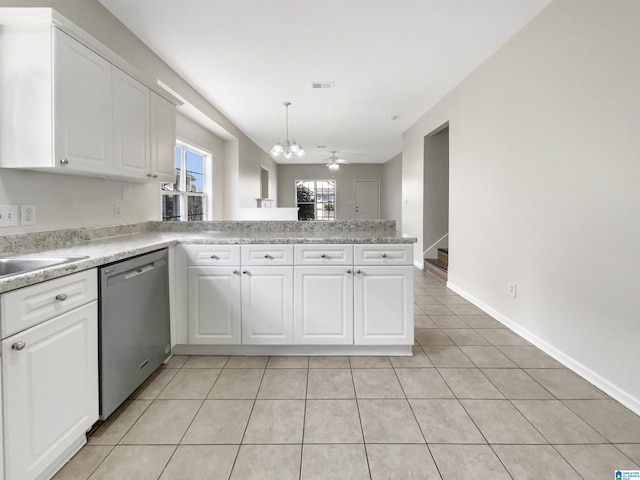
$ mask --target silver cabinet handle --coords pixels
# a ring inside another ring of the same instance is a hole
[[[151,177],[156,178],[158,178],[158,176],[159,175],[155,174]]]
[[[234,270],[233,269],[232,274],[235,275],[239,274],[239,271],[238,270]]]
[[[13,343],[11,347],[14,350],[22,350],[26,347],[26,343],[23,341],[20,341]]]
[[[356,274],[361,274],[362,273],[361,270],[356,270]]]
[[[349,268],[347,271],[347,274],[351,274],[352,272],[351,268],[350,270]]]
[[[153,177],[152,176],[151,172],[150,174],[149,172],[146,176],[149,178]]]
[[[69,160],[67,158],[64,158],[60,159],[60,164],[63,165],[67,165],[69,164]]]
[[[220,258],[216,255],[211,255],[210,258],[216,260]]]
[[[59,301],[63,301],[67,300],[68,297],[66,293],[63,293],[56,295],[55,299]]]
[[[383,253],[382,256],[382,258],[387,258],[387,254],[385,253]]]
[[[323,259],[327,257],[327,255],[323,253],[321,256],[322,259],[323,257]]]
[[[248,275],[248,271],[244,270],[241,272],[246,275],[247,273]]]
[[[268,254],[265,254],[264,257],[265,259],[269,259],[272,257]]]

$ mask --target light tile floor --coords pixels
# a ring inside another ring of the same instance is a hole
[[[258,480],[319,479],[323,480],[460,479],[614,479],[614,469],[640,469],[640,418],[445,287],[445,283],[427,273],[415,272],[415,302],[416,344],[413,357],[175,357],[158,371],[104,424],[89,438],[88,444],[56,475],[55,480]]]

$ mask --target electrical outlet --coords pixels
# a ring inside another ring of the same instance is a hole
[[[29,225],[36,225],[36,205],[20,205],[20,222],[22,226]]]
[[[516,284],[509,284],[508,287],[508,292],[511,297],[516,298]]]
[[[122,214],[122,206],[120,203],[116,203],[115,205],[114,203],[114,217],[116,218],[120,218]]]

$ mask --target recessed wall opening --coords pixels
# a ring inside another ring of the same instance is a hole
[[[266,199],[269,198],[269,170],[263,166],[261,168],[261,191],[260,195],[262,199]]]
[[[448,271],[449,217],[449,123],[447,122],[424,137],[424,168],[423,191],[423,250],[426,267],[437,273],[438,269],[443,277]]]

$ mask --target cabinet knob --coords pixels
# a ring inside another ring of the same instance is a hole
[[[382,258],[387,258],[387,254],[385,253],[383,253],[382,256]]]
[[[323,257],[323,259],[327,257],[327,255],[323,253],[321,256],[322,259]]]
[[[265,259],[269,259],[272,257],[268,254],[265,254],[264,257]]]
[[[18,351],[23,349],[26,347],[26,343],[23,341],[20,341],[13,343],[11,347],[14,350],[18,350]]]
[[[216,255],[211,255],[210,258],[216,260],[220,258]]]
[[[63,158],[61,159],[60,160],[60,164],[64,166],[69,164],[69,160],[67,158]]]
[[[239,274],[239,271],[238,270],[234,270],[233,269],[232,274],[235,275]]]
[[[244,270],[241,272],[246,275],[247,273],[248,275],[248,271]]]
[[[362,273],[361,270],[356,270],[355,274],[356,273],[357,274],[361,274]]]
[[[350,270],[349,268],[347,271],[348,274],[351,274],[352,272],[351,268]]]
[[[63,301],[67,300],[68,297],[66,293],[63,293],[56,295],[55,299],[59,301]]]
[[[154,178],[158,178],[158,176],[159,175],[155,174],[151,176]]]
[[[152,174],[150,173],[149,172],[146,176],[150,178],[152,177]]]

